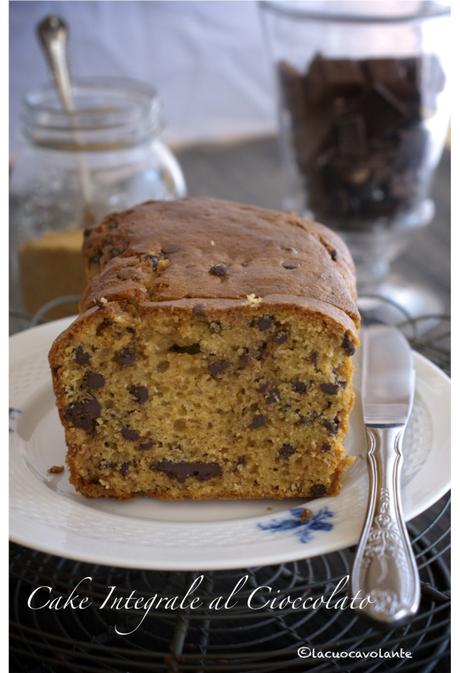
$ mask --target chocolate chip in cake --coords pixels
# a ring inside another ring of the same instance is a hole
[[[222,330],[222,324],[218,321],[214,321],[209,324],[209,330],[213,333],[220,333]]]
[[[75,350],[74,354],[75,362],[80,365],[86,365],[90,363],[91,357],[90,353],[84,350],[82,346],[80,344]]]
[[[293,260],[286,260],[281,263],[282,267],[288,270],[292,270],[298,268],[299,264],[299,263]]]
[[[83,381],[84,384],[87,388],[96,390],[104,387],[105,383],[105,377],[101,374],[97,372],[90,371],[85,374]]]
[[[318,359],[318,354],[316,351],[312,351],[309,356],[309,361],[315,368],[317,367]]]
[[[139,443],[141,444],[139,444],[138,448],[141,450],[147,450],[153,447],[154,443],[154,441],[150,438],[148,438]]]
[[[220,477],[222,474],[222,468],[218,463],[212,462],[184,462],[186,461],[175,462],[167,460],[162,460],[153,464],[149,467],[153,471],[161,471],[169,477],[177,480],[182,484],[188,477],[193,477],[200,481],[206,481],[214,477]]]
[[[355,345],[350,337],[349,333],[346,333],[343,339],[342,343],[342,347],[345,352],[348,356],[352,356],[356,351],[356,349]]]
[[[326,394],[331,395],[336,395],[341,387],[337,384],[333,383],[323,383],[319,385],[320,390]]]
[[[96,329],[96,335],[99,336],[103,333],[104,330],[112,324],[111,320],[107,318],[104,318],[98,325]]]
[[[255,350],[254,355],[256,360],[260,361],[264,359],[268,354],[267,342],[264,341],[260,346],[259,348]]]
[[[99,462],[98,467],[99,469],[106,470],[112,469],[116,466],[114,462],[113,461],[109,461],[105,459],[104,459]]]
[[[329,452],[331,450],[331,446],[330,443],[326,442],[323,442],[320,447],[320,452],[323,453]]]
[[[111,249],[109,253],[109,254],[111,258],[122,255],[125,251],[127,249],[119,246],[116,246],[112,248]]]
[[[149,260],[151,264],[152,270],[152,271],[156,272],[158,268],[158,265],[160,261],[160,257],[156,255],[146,255],[145,259]]]
[[[242,455],[238,457],[237,462],[237,466],[241,465],[242,466],[246,465],[246,456],[244,455]]]
[[[272,387],[268,392],[268,393],[265,398],[268,404],[273,404],[279,402],[281,398],[279,390],[275,387]]]
[[[173,254],[179,250],[179,246],[175,244],[171,243],[172,244],[167,244],[163,246],[161,252],[165,255]]]
[[[258,318],[254,320],[254,322],[257,327],[262,331],[266,331],[268,330],[272,327],[273,323],[273,318],[269,316],[263,316]]]
[[[253,418],[251,422],[248,427],[250,428],[248,429],[257,429],[265,426],[267,422],[267,420],[265,416],[260,414],[256,414]]]
[[[120,366],[125,367],[129,367],[133,365],[135,361],[136,357],[135,350],[131,347],[125,347],[119,351],[115,354],[114,359]]]
[[[64,413],[64,418],[68,421],[75,427],[90,433],[94,432],[96,424],[95,421],[100,416],[102,407],[96,398],[92,397],[88,399],[80,401],[75,401],[68,406]]]
[[[272,338],[272,342],[278,345],[285,343],[288,339],[289,334],[287,330],[285,330],[281,329],[274,334]]]
[[[173,344],[168,350],[171,352],[179,353],[183,353],[191,355],[197,354],[201,352],[201,348],[199,343],[192,343],[194,344],[185,345],[181,346],[177,344]]]
[[[140,404],[145,403],[149,398],[149,394],[148,390],[146,386],[138,385],[131,385],[129,388],[129,393],[133,396],[134,400]]]
[[[323,423],[324,426],[329,433],[333,435],[337,435],[339,430],[339,419],[337,416],[333,419],[326,419]]]
[[[239,356],[238,361],[239,368],[245,368],[250,362],[251,358],[249,353],[249,349],[245,348],[243,354],[242,352]]]
[[[97,252],[88,259],[90,265],[98,264],[101,258],[101,252]]]
[[[228,271],[228,267],[226,264],[220,263],[222,264],[217,264],[210,267],[209,272],[212,276],[213,275],[220,277],[224,277],[227,275]]]
[[[303,394],[307,393],[309,385],[307,383],[297,379],[293,379],[291,382],[291,386],[293,391],[299,394]]]
[[[319,484],[314,484],[310,487],[309,492],[309,496],[312,497],[321,497],[327,494],[327,488],[324,484],[318,483]]]
[[[203,304],[196,304],[192,309],[192,314],[197,317],[207,318],[207,315],[204,309],[205,309],[205,305]]]
[[[121,433],[124,439],[128,441],[134,441],[139,440],[140,436],[138,432],[126,426],[122,426]]]
[[[280,457],[283,458],[287,458],[293,454],[295,453],[296,449],[295,447],[288,443],[284,443],[278,451]]]
[[[119,469],[119,472],[122,477],[124,477],[127,475],[129,468],[129,464],[125,462],[123,463],[122,463]]]
[[[220,359],[213,362],[208,365],[208,370],[211,376],[215,378],[229,367],[229,362],[224,359]]]

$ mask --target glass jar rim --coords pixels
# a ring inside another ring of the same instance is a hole
[[[158,134],[161,127],[160,101],[156,90],[148,84],[134,79],[114,77],[92,77],[90,78],[75,78],[72,83],[72,87],[76,110],[68,113],[64,110],[53,84],[49,83],[31,91],[24,96],[22,118],[25,135],[34,143],[62,149],[71,149],[66,145],[76,145],[73,149],[81,150],[100,149],[106,144],[130,145],[139,143]]]
[[[322,22],[328,22],[366,24],[376,24],[407,23],[448,16],[450,15],[450,7],[446,5],[429,1],[422,1],[418,12],[395,14],[358,13],[325,11],[313,8],[309,9],[304,4],[297,1],[281,0],[258,0],[262,9],[292,19],[303,19]],[[339,7],[341,3],[330,2],[330,6]]]

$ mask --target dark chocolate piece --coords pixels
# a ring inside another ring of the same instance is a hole
[[[192,314],[196,317],[200,317],[205,318],[208,316],[207,315],[204,309],[205,309],[205,305],[203,304],[196,304],[192,309]]]
[[[178,245],[172,243],[164,246],[162,248],[161,252],[165,255],[173,254],[174,253],[178,251],[179,249]]]
[[[139,440],[140,436],[138,432],[126,426],[122,426],[121,433],[124,439],[128,441],[134,441]]]
[[[228,274],[228,269],[227,265],[222,263],[223,264],[217,264],[210,267],[209,272],[212,276],[213,275],[220,277],[224,277]]]
[[[327,488],[324,484],[318,483],[319,484],[314,484],[310,487],[309,494],[310,497],[322,497],[327,494]]]
[[[273,323],[273,318],[270,316],[263,316],[256,319],[255,323],[260,330],[262,331],[266,331],[270,329],[272,327]]]
[[[93,390],[99,389],[104,387],[105,383],[105,378],[101,373],[95,372],[90,371],[85,374],[83,381],[84,385],[89,389],[95,389]]]
[[[285,330],[281,329],[274,334],[272,338],[272,342],[278,345],[285,343],[288,339],[289,334],[287,330]]]
[[[134,400],[140,404],[145,403],[149,398],[149,394],[148,390],[146,386],[138,385],[131,385],[129,388],[129,393],[133,396]]]
[[[329,433],[333,435],[337,435],[339,430],[339,419],[337,416],[333,419],[326,419],[323,423],[324,426]]]
[[[326,394],[331,395],[335,395],[338,393],[341,386],[335,383],[323,383],[319,385],[320,390]]]
[[[93,433],[95,431],[96,423],[96,419],[100,416],[102,408],[101,405],[96,398],[92,397],[88,399],[71,403],[64,412],[64,418],[68,421],[75,427],[83,430],[89,433]]]
[[[201,352],[201,348],[199,343],[190,344],[182,346],[175,344],[169,348],[169,352],[182,353],[188,354],[193,355],[197,354]]]
[[[348,356],[352,356],[356,351],[356,348],[354,343],[350,337],[349,333],[346,333],[343,339],[342,343],[342,347],[345,352]]]
[[[282,262],[282,267],[288,270],[292,270],[298,268],[299,264],[297,261],[291,260],[286,260]]]
[[[75,350],[74,354],[75,362],[80,365],[86,365],[90,363],[91,357],[90,353],[84,350],[82,346],[80,344]]]
[[[295,447],[288,443],[284,443],[281,447],[278,452],[280,457],[283,458],[287,458],[293,454],[295,453],[296,449]]]
[[[222,475],[222,468],[218,463],[212,462],[175,462],[167,460],[163,460],[154,463],[150,466],[150,470],[162,472],[171,478],[173,478],[182,483],[188,478],[193,477],[202,482]]]
[[[150,438],[148,438],[144,440],[138,445],[138,447],[141,450],[147,450],[153,447],[154,443],[154,441]]]
[[[212,377],[216,378],[220,374],[226,370],[229,366],[229,362],[224,359],[220,359],[213,362],[208,365],[208,370]]]
[[[266,426],[267,420],[265,416],[261,414],[256,414],[253,418],[249,425],[249,429],[257,429]]]
[[[304,394],[308,391],[308,387],[309,387],[308,383],[301,381],[297,379],[293,379],[291,382],[291,386],[293,391],[299,394]]]
[[[130,347],[125,347],[115,354],[114,359],[120,366],[125,367],[129,367],[133,365],[135,361],[136,357],[136,353],[134,349]]]

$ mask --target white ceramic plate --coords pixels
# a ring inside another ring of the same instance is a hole
[[[285,562],[332,552],[356,543],[362,526],[367,498],[367,475],[363,426],[358,398],[351,420],[351,429],[346,442],[350,452],[359,456],[345,477],[343,490],[339,496],[322,498],[307,504],[313,515],[307,522],[301,519],[302,501],[254,501],[170,502],[144,498],[121,502],[103,499],[88,499],[78,494],[68,482],[68,474],[50,475],[47,471],[50,466],[64,464],[66,450],[63,431],[55,407],[47,356],[52,340],[71,322],[66,318],[18,334],[11,338],[10,459],[11,483],[11,538],[16,542],[46,552],[87,562],[133,568],[176,570],[226,569]],[[409,520],[431,506],[450,488],[450,381],[436,366],[415,353],[417,383],[414,409],[404,440],[403,499],[405,518]]]

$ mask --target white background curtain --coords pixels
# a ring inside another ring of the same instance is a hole
[[[90,2],[10,2],[10,118],[13,139],[17,134],[20,126],[19,117],[21,97],[27,91],[47,81],[45,62],[35,35],[35,26],[48,13],[62,14],[70,26],[70,53],[72,72],[75,76],[106,75],[132,77],[148,82],[156,87],[163,101],[166,128],[163,137],[170,141],[181,143],[213,138],[265,133],[275,130],[275,102],[271,69],[263,38],[257,4],[251,1],[231,2],[209,1],[175,2],[99,1]]]

